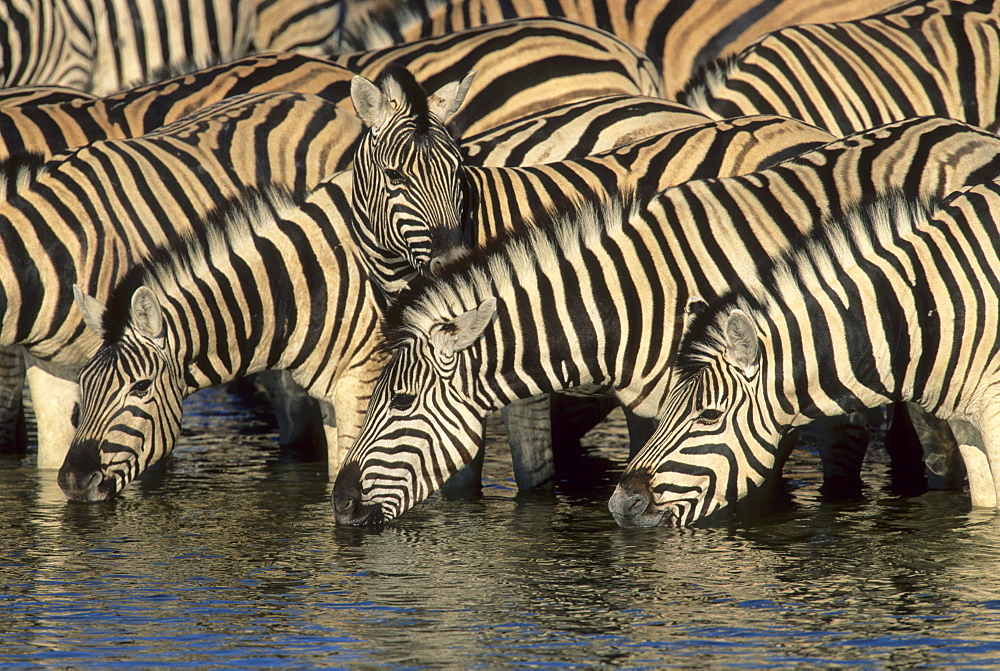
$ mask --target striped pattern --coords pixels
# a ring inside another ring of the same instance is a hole
[[[365,50],[402,42],[411,42],[424,37],[444,35],[460,30],[522,17],[558,16],[607,31],[643,51],[663,74],[665,95],[672,98],[696,71],[712,60],[740,51],[765,34],[795,24],[855,20],[883,10],[897,3],[892,0],[786,0],[758,1],[732,0],[720,2],[713,0],[506,0],[500,3],[477,0],[367,0],[350,2],[342,30],[340,50]]]
[[[361,434],[348,456],[335,487],[334,506],[338,522],[354,524],[393,518],[434,490],[471,449],[468,436],[479,431],[488,413],[517,399],[588,383],[614,390],[618,398],[639,416],[662,417],[671,379],[669,374],[686,321],[705,303],[816,228],[830,212],[835,215],[883,190],[897,189],[931,198],[996,176],[1000,170],[1000,139],[960,122],[934,118],[909,120],[850,137],[761,171],[740,177],[691,181],[666,190],[631,213],[591,206],[550,233],[543,227],[530,229],[411,290],[389,318],[394,330],[387,343],[395,354],[379,380]],[[417,412],[395,413],[392,405],[400,394],[416,396]],[[481,311],[488,314],[486,327],[470,331]],[[438,407],[436,399],[447,399],[448,408]]]
[[[0,6],[0,86],[59,85],[105,95],[141,84],[153,82],[179,72],[244,57],[254,51],[301,49],[311,55],[323,55],[339,26],[340,9],[338,0],[110,0],[3,0]]]
[[[609,505],[623,525],[688,525],[739,499],[774,469],[776,447],[784,431],[813,417],[883,404],[891,400],[912,400],[939,417],[955,421],[975,505],[996,507],[1000,482],[1000,334],[1000,234],[995,223],[1000,212],[1000,186],[992,180],[948,199],[939,210],[928,211],[930,203],[892,195],[825,224],[820,237],[803,243],[764,272],[711,303],[681,347],[676,366],[676,385],[665,402],[661,425],[651,441],[629,465]]]
[[[706,69],[677,99],[718,118],[749,114],[776,114],[807,121],[839,136],[910,117],[932,115],[951,117],[995,131],[998,122],[1000,71],[996,66],[996,55],[1000,49],[1000,5],[994,0],[914,0],[886,13],[850,22],[800,26],[775,31],[737,56]]]
[[[365,271],[357,260],[341,213],[348,211],[350,177],[340,174],[320,184],[306,199],[294,199],[279,190],[251,191],[223,205],[177,244],[152,251],[148,261],[133,268],[110,294],[107,310],[93,299],[83,302],[92,309],[87,323],[104,334],[104,344],[82,369],[80,425],[58,479],[70,499],[101,500],[121,490],[133,478],[172,450],[180,428],[182,399],[194,391],[266,369],[287,369],[309,394],[330,404],[335,411],[337,438],[328,449],[346,451],[359,429],[369,390],[385,358],[378,350],[379,315]]]
[[[427,38],[414,43],[331,57],[334,62],[374,81],[392,62],[407,67],[428,91],[435,91],[474,70],[478,72],[460,110],[450,118],[448,128],[458,138],[488,130],[502,123],[569,102],[616,94],[661,96],[662,89],[655,67],[640,51],[606,33],[560,19],[523,19]]]
[[[361,129],[360,121],[327,101],[303,94],[269,93],[234,97],[139,138],[99,141],[40,166],[28,160],[6,162],[3,183],[5,196],[0,207],[0,279],[5,290],[0,305],[0,346],[23,345],[40,366],[65,379],[74,380],[80,366],[97,348],[97,340],[86,332],[73,304],[71,286],[76,283],[101,300],[127,268],[154,246],[170,240],[222,200],[254,184],[275,182],[301,194],[332,172],[349,166]],[[57,466],[66,445],[53,446],[44,466]],[[65,408],[55,423],[68,423],[71,408]]]

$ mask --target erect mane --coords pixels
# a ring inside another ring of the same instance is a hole
[[[13,155],[0,162],[0,194],[8,201],[14,194],[25,189],[45,171],[47,158],[40,154],[32,152],[26,152]]]
[[[130,322],[130,307],[133,294],[141,285],[167,287],[179,283],[190,284],[187,280],[206,279],[205,268],[212,256],[225,254],[249,240],[258,227],[274,222],[287,210],[297,205],[288,189],[275,185],[268,185],[260,188],[250,186],[241,193],[224,200],[192,225],[192,230],[178,241],[156,246],[143,261],[131,267],[112,290],[108,299],[102,325],[105,333],[105,342],[114,342],[120,339]]]
[[[676,97],[676,101],[698,110],[706,110],[710,108],[709,100],[715,89],[725,84],[729,77],[739,66],[740,53],[714,59],[704,64],[693,73]]]
[[[770,312],[784,310],[788,302],[802,295],[813,295],[824,290],[835,290],[846,263],[858,258],[867,250],[879,248],[929,218],[933,209],[942,203],[939,199],[917,199],[898,189],[857,202],[839,217],[827,217],[808,238],[762,267],[758,276],[746,278],[722,295],[694,319],[683,338],[675,365],[680,380],[695,374],[725,347],[723,326],[732,309],[741,309],[759,324]]]
[[[522,227],[498,237],[481,247],[470,251],[433,274],[421,276],[412,281],[389,307],[384,318],[383,329],[386,349],[391,350],[417,333],[427,333],[431,326],[445,322],[477,306],[488,297],[495,296],[502,302],[512,302],[515,288],[522,286],[531,292],[532,278],[557,268],[562,260],[579,254],[582,249],[600,244],[600,238],[621,229],[624,223],[640,207],[641,201],[629,190],[601,203],[585,202],[576,204],[572,211],[553,218],[539,218],[535,225]]]
[[[426,133],[430,125],[430,114],[428,104],[428,95],[423,87],[406,67],[396,62],[391,62],[383,70],[376,79],[375,84],[379,89],[387,92],[390,97],[401,98],[410,111],[416,133],[420,135]]]

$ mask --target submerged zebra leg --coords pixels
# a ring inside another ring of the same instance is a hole
[[[18,348],[5,348],[0,348],[0,454],[23,454],[27,448],[27,435],[22,398],[25,381],[25,366],[22,351]]]
[[[28,360],[26,374],[36,420],[38,449],[37,464],[38,469],[57,469],[62,466],[75,432],[75,417],[78,411],[80,396],[79,386],[75,380],[68,380],[48,372]]]
[[[869,422],[875,418],[865,411],[832,417],[821,417],[800,428],[800,436],[812,436],[822,464],[823,482],[820,491],[824,497],[836,499],[860,497],[862,493],[861,469],[867,452],[870,435]]]
[[[552,394],[544,394],[516,401],[501,410],[501,416],[506,430],[511,456],[514,478],[519,490],[529,490],[553,485],[556,472],[555,468],[553,444],[553,429],[550,419],[553,403]]]
[[[998,500],[995,488],[993,472],[990,462],[988,447],[981,432],[968,421],[951,419],[949,423],[954,434],[964,463],[972,506],[976,507],[995,508]]]
[[[935,417],[914,403],[902,403],[896,405],[897,413],[893,419],[893,429],[897,426],[897,421],[910,427],[913,438],[920,447],[923,457],[927,487],[931,489],[961,489],[964,485],[964,472],[961,462],[961,457],[955,435],[948,421]],[[891,445],[887,435],[887,448]],[[904,415],[903,419],[897,416]]]
[[[279,443],[283,450],[289,450],[306,459],[320,458],[327,453],[324,416],[318,401],[307,394],[303,388],[294,382],[289,371],[283,370],[264,370],[255,374],[257,381],[261,384],[269,398],[278,427],[278,435]]]

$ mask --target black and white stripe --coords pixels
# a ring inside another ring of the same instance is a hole
[[[997,70],[997,52],[1000,41],[1000,5],[994,0],[913,0],[880,14],[849,22],[795,26],[773,32],[738,55],[712,65],[693,80],[677,100],[722,119],[743,114],[777,114],[806,121],[840,136],[910,117],[934,115],[958,119],[995,131],[998,123],[1000,75]]]
[[[739,499],[774,470],[779,439],[790,428],[816,417],[903,400],[914,401],[926,410],[953,423],[966,466],[973,505],[996,507],[1000,485],[1000,341],[997,330],[1000,299],[1000,232],[995,225],[1000,208],[1000,185],[993,179],[948,197],[943,203],[893,193],[827,221],[815,239],[802,241],[771,267],[713,301],[697,321],[679,350],[674,379],[657,433],[629,465],[608,506],[623,526],[688,525]]]
[[[662,417],[671,381],[670,372],[685,325],[692,314],[735,281],[757,274],[757,268],[834,215],[877,193],[897,189],[930,198],[1000,175],[1000,141],[990,133],[957,121],[929,118],[904,121],[846,138],[757,172],[731,178],[694,180],[668,189],[629,210],[593,203],[555,227],[529,228],[412,289],[393,311],[388,345],[396,352],[380,378],[358,441],[349,453],[334,490],[335,515],[341,523],[362,523],[395,517],[438,486],[469,448],[467,426],[481,426],[488,413],[517,399],[589,383],[613,389],[619,400],[639,416]],[[401,395],[422,412],[396,411]],[[432,403],[433,398],[447,398],[447,410]]]

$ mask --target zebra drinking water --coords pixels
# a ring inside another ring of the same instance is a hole
[[[991,180],[937,202],[892,192],[826,222],[814,238],[803,241],[756,277],[747,276],[710,304],[696,320],[678,352],[673,387],[664,400],[661,425],[652,439],[628,466],[608,506],[622,526],[688,525],[744,497],[773,470],[782,433],[815,417],[901,400],[913,400],[932,413],[956,424],[974,506],[995,507],[1000,499],[1000,256],[1000,184]]]

